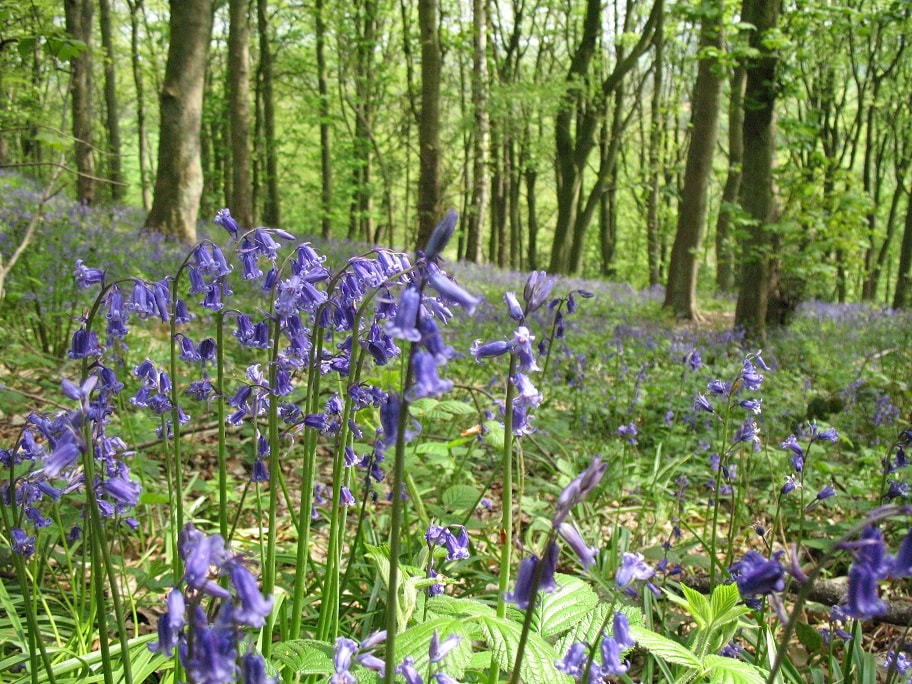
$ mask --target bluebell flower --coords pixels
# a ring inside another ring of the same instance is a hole
[[[586,545],[579,532],[574,526],[566,522],[562,522],[558,525],[557,530],[562,539],[567,543],[576,555],[586,572],[595,563],[598,556],[598,549],[595,547],[590,547]]]
[[[418,328],[418,316],[421,304],[421,294],[415,287],[408,287],[403,292],[398,303],[394,319],[386,323],[385,332],[392,338],[403,339],[413,342],[421,341],[421,333]]]
[[[159,618],[157,629],[158,633],[158,641],[149,645],[149,649],[153,652],[163,654],[167,659],[172,656],[173,650],[177,647],[180,631],[185,626],[185,601],[184,596],[180,589],[174,587],[168,594],[166,603],[167,607],[166,613]]]
[[[492,358],[503,355],[511,351],[512,345],[508,342],[504,340],[500,340],[484,343],[480,340],[475,340],[470,351],[474,359],[478,362],[486,358]]]
[[[514,604],[521,610],[526,610],[534,599],[533,588],[539,564],[544,564],[541,573],[541,577],[537,587],[537,591],[553,592],[556,587],[554,576],[559,549],[555,543],[551,542],[546,552],[544,560],[533,554],[522,560],[517,574],[515,587],[513,593],[507,593],[506,600]]]
[[[528,277],[523,290],[523,299],[525,303],[525,311],[526,315],[530,314],[542,307],[548,300],[549,295],[554,283],[553,279],[548,278],[546,271],[533,271]]]
[[[636,643],[630,634],[629,627],[629,621],[627,615],[620,611],[615,611],[613,619],[613,626],[612,635],[622,652],[634,647]]]
[[[622,425],[618,427],[617,432],[618,436],[626,438],[626,441],[632,445],[636,445],[637,443],[636,437],[638,433],[636,425],[632,422],[627,425]]]
[[[422,350],[413,354],[412,365],[414,376],[414,382],[407,392],[407,397],[409,401],[427,397],[437,397],[450,391],[454,383],[448,379],[443,379],[439,377],[437,362],[432,354]]]
[[[102,283],[104,278],[104,273],[102,269],[86,267],[82,259],[76,259],[75,263],[74,276],[77,286],[82,289],[88,288],[95,284]]]
[[[588,659],[589,647],[586,643],[577,641],[572,644],[563,658],[555,663],[555,667],[558,671],[573,677],[578,683],[584,672]],[[593,669],[598,670],[597,666],[593,664]]]
[[[755,551],[748,551],[742,560],[732,565],[729,569],[735,579],[742,597],[749,598],[783,591],[785,587],[785,571],[781,563],[776,558],[768,559]]]
[[[330,681],[334,684],[356,684],[357,680],[350,672],[354,656],[360,648],[360,644],[352,639],[339,636],[335,644],[332,658],[334,670],[334,674]]]
[[[429,650],[429,659],[432,664],[441,662],[462,640],[462,637],[455,634],[451,634],[441,642],[438,631],[434,630],[430,643]]]
[[[464,289],[444,274],[439,272],[436,272],[429,275],[427,282],[441,296],[446,300],[449,300],[459,305],[466,310],[469,315],[473,313],[478,304],[482,301],[482,298],[471,294]]]
[[[434,261],[438,259],[441,253],[451,239],[457,223],[458,215],[456,211],[451,208],[432,232],[424,251],[424,256],[427,261]]]
[[[815,500],[820,501],[830,498],[836,495],[835,487],[831,483],[822,488],[816,495]]]
[[[241,669],[240,680],[241,684],[277,684],[278,680],[278,676],[269,677],[266,668],[266,660],[259,654],[248,650],[241,659]]]
[[[509,291],[504,294],[504,300],[508,308],[508,315],[514,320],[520,322],[524,320],[525,316],[522,307],[517,298],[515,292]]]
[[[846,612],[849,616],[859,619],[868,619],[888,613],[888,608],[885,602],[878,597],[877,586],[880,577],[872,568],[862,563],[854,562],[849,570]]]
[[[654,570],[646,563],[642,554],[625,552],[622,557],[622,561],[621,566],[616,570],[615,581],[619,588],[625,587],[634,580],[643,581],[647,580],[653,576]]]
[[[701,410],[710,413],[715,413],[715,409],[712,405],[703,394],[698,394],[694,401],[694,409]]]
[[[228,572],[237,595],[237,602],[234,609],[233,618],[235,622],[257,628],[262,627],[273,606],[273,596],[265,597],[260,592],[253,574],[243,565],[238,562],[230,562],[228,566]]]
[[[601,648],[602,661],[601,670],[602,676],[615,676],[625,674],[629,668],[629,663],[625,660],[621,660],[621,650],[617,641],[612,637],[607,635],[603,637]]]
[[[525,326],[519,326],[514,332],[512,349],[517,358],[517,368],[522,372],[531,372],[540,370],[536,362],[532,346],[532,342],[535,338]]]
[[[423,684],[423,680],[420,674],[414,666],[414,658],[411,656],[407,656],[395,669],[396,674],[402,674],[405,680],[406,684]]]
[[[11,529],[11,548],[13,552],[27,558],[33,554],[35,550],[35,544],[36,540],[34,536],[30,536],[23,530],[19,527]]]
[[[228,208],[223,208],[217,212],[213,220],[218,225],[225,229],[231,238],[236,241],[238,237],[239,226],[236,220],[232,217]]]
[[[44,473],[47,478],[55,478],[59,476],[61,472],[75,464],[79,457],[83,447],[71,430],[66,430],[55,443],[51,452],[47,457],[44,468]]]
[[[755,450],[759,449],[759,445],[760,439],[758,433],[758,427],[756,422],[748,417],[737,429],[733,438],[733,444],[744,443],[748,443],[753,444]]]
[[[67,356],[71,359],[79,359],[101,355],[103,351],[99,343],[96,333],[91,330],[87,331],[83,327],[74,332],[71,346],[68,351]]]
[[[707,390],[712,394],[718,396],[726,396],[730,393],[731,387],[730,383],[717,379],[713,379],[707,386]]]
[[[899,546],[895,557],[889,558],[887,562],[889,569],[889,575],[894,578],[898,579],[912,576],[912,530],[910,530],[903,539]]]
[[[571,509],[578,503],[585,499],[595,488],[599,483],[607,467],[607,463],[602,462],[601,455],[597,454],[593,458],[586,470],[578,476],[562,491],[557,500],[555,514],[551,524],[557,528],[563,521]]]
[[[450,675],[442,672],[437,672],[432,675],[433,679],[435,679],[437,684],[461,684],[460,682]]]
[[[540,406],[543,400],[543,395],[532,383],[526,374],[521,371],[515,374],[511,379],[517,391],[514,400],[514,405],[532,407],[536,407]]]
[[[237,673],[237,653],[235,628],[231,620],[231,603],[224,603],[217,616],[215,623],[210,626],[205,614],[199,605],[194,607],[190,627],[193,633],[187,645],[181,643],[181,660],[193,684],[221,684],[235,680]]]

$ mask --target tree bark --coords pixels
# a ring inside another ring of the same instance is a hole
[[[151,208],[152,200],[149,161],[148,136],[147,137],[144,85],[139,47],[139,16],[142,11],[142,0],[127,0],[130,11],[131,35],[131,61],[134,84],[136,95],[136,111],[140,184],[143,208],[147,211]]]
[[[485,215],[487,210],[489,179],[488,171],[489,131],[488,102],[487,27],[487,0],[473,0],[473,51],[472,96],[474,131],[472,150],[472,195],[467,224],[467,237],[464,258],[471,262],[480,262],[482,255],[482,237]]]
[[[677,230],[671,254],[664,306],[672,309],[677,318],[698,319],[696,292],[700,254],[706,227],[708,189],[712,174],[712,163],[718,132],[722,82],[719,74],[718,57],[723,45],[723,7],[717,3],[702,20],[700,35],[700,57],[692,104],[692,131],[685,170],[684,183],[679,209]]]
[[[325,53],[326,36],[325,7],[325,0],[316,0],[314,8],[316,33],[315,40],[320,119],[321,183],[321,234],[326,240],[332,237],[332,209],[333,187],[332,151],[332,128],[330,120],[328,84],[328,71]]]
[[[739,62],[736,66],[731,79],[728,121],[728,170],[716,225],[715,241],[716,261],[716,287],[719,292],[730,292],[735,286],[735,271],[734,246],[731,235],[732,221],[738,210],[737,204],[741,186],[743,153],[743,104],[746,73],[743,63]]]
[[[664,72],[664,0],[656,0],[659,15],[653,42],[655,49],[655,56],[653,68],[653,89],[650,105],[650,124],[648,157],[649,179],[649,193],[647,203],[647,217],[646,224],[648,275],[650,288],[659,284],[661,277],[660,267],[661,261],[660,257],[661,245],[660,234],[661,230],[660,211],[660,180],[662,176],[662,149],[664,134],[664,115],[662,111],[662,95]]]
[[[257,19],[259,60],[264,137],[266,195],[262,212],[262,221],[267,226],[278,227],[281,223],[280,200],[278,186],[277,150],[275,126],[275,107],[273,91],[273,62],[267,11],[267,0],[257,0]]]
[[[84,43],[86,47],[70,59],[71,76],[70,81],[70,90],[73,134],[77,173],[77,196],[80,201],[91,204],[95,201],[95,164],[92,141],[92,55],[91,46],[93,7],[93,0],[65,0],[65,17],[67,33],[74,39]]]
[[[196,241],[196,224],[203,182],[200,158],[200,132],[206,61],[212,25],[212,0],[197,0],[190,2],[171,0],[169,51],[161,97],[161,123],[158,156],[158,166],[153,205],[143,228],[189,244]]]
[[[118,104],[112,35],[110,0],[99,0],[101,37],[104,53],[104,95],[106,104],[108,144],[108,177],[111,182],[111,199],[116,202],[123,199],[125,192],[125,188],[121,162],[121,139],[119,121],[119,108]]]
[[[773,175],[776,146],[775,104],[778,57],[764,42],[767,33],[777,27],[779,16],[779,0],[744,0],[743,20],[756,27],[750,38],[751,47],[757,51],[755,56],[748,60],[745,96],[744,129],[744,152],[742,186],[742,207],[753,221],[743,244],[735,324],[743,326],[749,339],[762,340],[765,336],[771,272],[769,225],[777,220],[778,209]]]
[[[438,29],[438,10],[436,0],[418,0],[418,17],[421,41],[421,114],[419,122],[419,141],[420,171],[417,202],[418,228],[417,246],[422,249],[439,221],[440,185],[440,100],[442,57]]]
[[[253,227],[255,220],[252,196],[252,158],[250,124],[250,28],[247,0],[229,0],[228,77],[228,112],[231,155],[230,196],[229,209],[241,227],[248,228]]]
[[[900,248],[899,265],[893,303],[893,307],[897,309],[909,307],[912,302],[912,296],[909,291],[912,287],[912,199],[907,205],[903,235]]]

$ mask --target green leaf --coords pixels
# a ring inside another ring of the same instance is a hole
[[[688,610],[697,623],[699,628],[704,629],[712,623],[713,619],[713,610],[709,600],[705,595],[687,586],[682,584],[681,589],[687,601],[688,606]]]
[[[483,438],[485,443],[486,443],[496,450],[502,450],[504,446],[504,430],[503,426],[499,421],[491,420],[484,423],[486,430]]]
[[[712,622],[728,621],[730,619],[736,619],[741,615],[737,615],[733,618],[725,617],[742,599],[736,583],[718,585],[714,588],[711,594],[711,598]]]
[[[710,654],[704,658],[704,672],[709,675],[712,684],[764,684],[766,677],[757,667],[743,661],[731,658]]]
[[[463,401],[453,400],[446,400],[439,403],[436,409],[441,412],[447,413],[453,416],[470,415],[476,414],[476,409],[471,405]]]
[[[443,595],[439,595],[428,600],[427,605],[428,613],[440,616],[448,616],[469,619],[481,616],[494,616],[495,612],[492,607],[474,600]]]
[[[465,512],[473,510],[480,497],[478,490],[474,487],[467,485],[454,485],[445,490],[440,500],[446,508],[454,512]]]
[[[656,633],[641,627],[631,626],[630,631],[632,636],[639,645],[649,650],[652,654],[668,663],[678,664],[698,671],[702,670],[701,662],[693,653],[681,644]]]
[[[444,662],[447,673],[457,678],[461,678],[472,657],[472,633],[465,621],[448,617],[439,617],[411,627],[396,637],[396,659],[401,662],[406,656],[413,656],[416,669],[420,672],[426,671],[429,665],[429,648],[433,632],[438,632],[441,641],[453,634],[463,638],[447,656]]]
[[[524,657],[520,671],[520,678],[527,684],[564,684],[572,681],[570,677],[557,671],[553,664],[559,659],[554,649],[537,634],[533,632],[528,635],[524,651]],[[522,627],[518,624],[503,618],[488,616],[478,618],[482,637],[492,652],[493,658],[503,672],[512,672],[516,660]]]
[[[332,659],[334,647],[330,644],[314,640],[303,639],[275,643],[272,648],[271,660],[300,674],[307,675],[331,674],[334,670]]]
[[[560,634],[571,629],[581,621],[598,604],[598,597],[588,584],[576,577],[565,575],[557,575],[556,580],[560,589],[552,593],[543,594],[541,605],[533,619],[533,628],[546,638]]]

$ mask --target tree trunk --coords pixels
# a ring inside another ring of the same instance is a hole
[[[660,180],[662,176],[662,149],[664,134],[664,115],[662,111],[662,95],[664,72],[664,0],[656,0],[659,14],[654,38],[655,54],[653,69],[653,90],[650,105],[650,125],[648,158],[649,178],[649,193],[647,203],[647,218],[646,222],[648,274],[650,288],[659,284],[661,279],[660,268],[660,195]]]
[[[247,0],[229,0],[228,77],[228,111],[231,158],[230,196],[231,200],[229,207],[234,218],[244,228],[253,227],[255,220],[252,193],[252,158],[250,124],[250,28]]]
[[[716,287],[719,292],[730,292],[734,287],[734,246],[731,235],[732,221],[738,210],[737,204],[741,187],[743,152],[743,104],[746,73],[743,62],[738,62],[731,78],[728,123],[728,170],[717,221],[715,239],[716,261]]]
[[[719,72],[718,57],[723,45],[722,27],[723,7],[717,3],[702,19],[700,35],[700,51],[704,55],[699,59],[698,72],[693,94],[691,138],[687,158],[677,229],[671,255],[664,305],[672,309],[678,318],[698,319],[696,292],[700,253],[706,228],[708,187],[712,176],[712,164],[718,131],[722,82]]]
[[[775,113],[777,56],[765,43],[766,34],[777,27],[779,15],[779,0],[744,0],[743,20],[756,27],[750,38],[750,45],[758,52],[748,60],[744,118],[744,152],[742,186],[742,207],[753,221],[743,245],[735,324],[744,327],[749,339],[761,340],[765,337],[770,285],[770,240],[767,226],[777,220],[777,203],[773,173],[776,148],[775,137]]]
[[[332,208],[333,186],[332,151],[332,126],[330,120],[330,106],[328,88],[328,70],[325,52],[326,39],[325,0],[316,0],[314,7],[316,36],[315,35],[320,122],[321,186],[321,199],[320,212],[321,234],[326,240],[332,237]]]
[[[418,0],[418,17],[421,41],[421,114],[419,122],[419,141],[420,171],[417,202],[418,228],[417,246],[422,249],[439,221],[440,183],[440,125],[441,51],[438,29],[438,10],[436,0]]]
[[[152,201],[149,162],[148,135],[147,137],[144,85],[139,47],[139,16],[142,11],[142,0],[128,0],[130,12],[131,34],[131,61],[134,84],[136,95],[136,111],[140,184],[143,208],[147,211],[151,208]]]
[[[280,200],[278,186],[277,151],[275,127],[275,110],[273,90],[273,63],[267,13],[267,0],[257,0],[257,12],[258,44],[260,60],[259,64],[264,131],[265,175],[266,197],[263,205],[262,220],[266,226],[276,227],[281,224]]]
[[[900,250],[898,274],[893,302],[893,307],[897,309],[909,307],[912,302],[912,296],[910,296],[910,288],[912,288],[912,199],[907,204],[903,236]]]
[[[105,79],[104,92],[106,106],[108,143],[108,177],[111,182],[111,199],[116,202],[123,199],[125,192],[125,188],[121,165],[121,141],[119,121],[119,109],[117,96],[116,77],[112,39],[111,14],[110,0],[99,0],[101,37],[104,53],[104,75]]]
[[[471,262],[480,262],[482,255],[481,246],[485,214],[487,210],[489,181],[488,170],[489,133],[488,100],[487,29],[487,0],[473,0],[473,52],[472,97],[474,128],[472,152],[472,197],[467,222],[467,237],[464,258]]]
[[[95,163],[92,142],[92,59],[91,45],[93,8],[93,0],[65,0],[65,16],[67,33],[75,40],[82,41],[86,47],[70,59],[71,76],[70,83],[71,111],[77,173],[77,196],[80,201],[91,204],[95,201]]]
[[[200,132],[206,61],[212,25],[212,0],[197,0],[190,2],[171,0],[169,51],[161,97],[161,123],[157,174],[153,205],[145,224],[145,229],[191,244],[196,241],[196,223],[203,182],[200,158]]]

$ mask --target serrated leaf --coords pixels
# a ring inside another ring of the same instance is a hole
[[[334,647],[330,644],[314,640],[304,639],[298,639],[273,644],[270,659],[274,662],[288,668],[301,675],[310,675],[331,674],[335,671],[332,659]]]
[[[420,454],[430,454],[438,456],[449,456],[449,448],[447,444],[443,442],[429,441],[423,441],[415,446],[415,453]]]
[[[476,409],[471,405],[463,401],[453,400],[446,400],[440,402],[437,407],[437,410],[454,416],[465,415],[472,415],[476,414]]]
[[[450,510],[456,512],[465,512],[473,510],[480,498],[478,490],[472,486],[466,485],[455,485],[446,489],[441,497],[441,501],[444,506]]]
[[[428,600],[427,605],[428,613],[440,616],[448,616],[464,618],[471,618],[481,616],[494,616],[496,611],[490,606],[479,602],[472,599],[460,598],[444,595],[439,595]]]
[[[472,657],[471,639],[472,635],[468,626],[463,620],[446,617],[440,617],[412,626],[396,637],[396,659],[399,663],[407,656],[413,656],[416,669],[420,672],[426,671],[429,665],[429,649],[433,632],[437,631],[441,641],[453,634],[462,638],[460,642],[446,657],[444,661],[446,673],[457,678],[461,678]]]
[[[524,657],[520,670],[520,678],[527,684],[564,684],[572,681],[570,677],[557,671],[553,664],[559,659],[554,649],[537,634],[531,631],[525,644]],[[479,618],[482,637],[491,651],[494,659],[503,672],[512,672],[516,660],[522,628],[519,624],[502,618],[488,616]]]
[[[681,589],[687,601],[688,606],[688,610],[697,623],[699,628],[704,629],[713,621],[713,611],[709,599],[704,595],[698,591],[682,584]]]
[[[711,654],[704,657],[704,672],[709,675],[712,684],[764,684],[766,677],[758,668],[746,662],[732,658]]]
[[[589,614],[598,602],[598,597],[588,584],[576,577],[562,574],[555,576],[559,589],[555,592],[543,594],[542,602],[533,619],[533,628],[546,638],[560,634],[574,627],[585,615]]]
[[[486,431],[483,435],[484,442],[497,450],[503,449],[504,445],[504,430],[503,426],[499,421],[491,420],[484,423]]]
[[[631,626],[630,631],[631,635],[639,645],[649,650],[652,654],[666,662],[680,665],[700,671],[701,667],[701,662],[692,652],[682,645],[650,630],[635,626]]]
[[[711,594],[712,622],[719,622],[730,618],[723,617],[740,602],[740,593],[736,583],[718,585],[714,588]]]
[[[417,606],[418,594],[421,583],[425,582],[426,578],[413,576],[409,574],[407,566],[400,563],[399,568],[400,579],[398,584],[397,617],[397,622],[400,631],[404,630]],[[388,550],[366,545],[366,555],[375,563],[384,588],[389,588],[390,562],[387,556]]]

